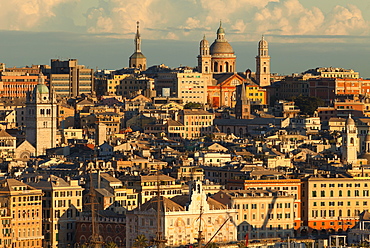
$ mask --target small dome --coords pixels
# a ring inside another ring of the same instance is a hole
[[[205,35],[202,40],[200,42],[200,46],[202,47],[209,46],[209,42],[206,40]]]
[[[34,93],[47,94],[49,94],[49,90],[48,87],[44,84],[38,84],[34,89]]]
[[[221,26],[221,24],[217,31],[217,34],[225,34],[225,32],[223,28]]]
[[[351,115],[349,115],[348,119],[346,121],[346,126],[350,125],[355,126],[355,122],[351,117]]]
[[[259,42],[258,46],[260,47],[258,48],[267,48],[268,47],[268,43],[264,38],[264,36],[262,36],[262,38]]]
[[[211,55],[216,54],[234,54],[234,52],[232,46],[226,41],[220,41],[216,40],[211,46],[210,49],[210,53]]]

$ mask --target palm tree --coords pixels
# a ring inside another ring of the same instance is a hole
[[[133,244],[134,247],[142,248],[146,246],[148,246],[147,239],[145,236],[146,235],[138,235]]]
[[[117,244],[113,242],[110,242],[108,243],[103,247],[108,248],[118,248]]]
[[[219,248],[219,247],[216,243],[212,242],[213,243],[209,243],[206,247],[207,248]]]

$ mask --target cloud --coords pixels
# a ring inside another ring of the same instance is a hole
[[[14,0],[12,1],[3,1],[0,16],[0,29],[7,30],[50,31],[64,31],[81,32],[99,35],[112,33],[119,34],[119,37],[132,39],[136,28],[136,21],[140,21],[140,28],[143,39],[200,40],[205,33],[208,39],[213,40],[221,19],[226,32],[226,38],[231,41],[257,41],[262,34],[268,35],[277,41],[281,37],[307,36],[344,35],[355,36],[368,35],[370,25],[368,21],[364,19],[362,11],[355,5],[351,4],[343,6],[337,5],[327,12],[323,12],[319,7],[306,7],[302,4],[303,0],[184,0],[180,1],[166,0],[144,0],[138,1],[122,0]]]

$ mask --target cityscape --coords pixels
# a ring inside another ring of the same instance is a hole
[[[91,68],[81,64],[78,58],[50,57],[50,63],[8,66],[6,60],[0,63],[0,232],[0,247],[63,248],[92,248],[154,247],[161,248],[230,247],[283,248],[370,247],[370,81],[355,67],[316,66],[297,72],[277,73],[272,70],[279,59],[272,56],[274,35],[261,33],[254,42],[254,68],[239,69],[246,59],[235,52],[231,26],[218,19],[211,33],[200,35],[194,45],[197,54],[191,67],[183,65],[172,67],[162,63],[148,64],[148,60],[159,61],[163,58],[148,58],[143,24],[138,17],[131,27],[131,52],[122,68],[116,69]],[[296,4],[298,0],[284,0]]]

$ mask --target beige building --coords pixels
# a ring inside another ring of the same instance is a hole
[[[250,239],[282,238],[288,236],[293,237],[294,231],[294,195],[288,194],[287,192],[276,190],[222,190],[214,195],[213,198],[229,207],[237,210],[238,214],[235,221],[238,228],[238,240],[243,240],[247,233]]]
[[[158,95],[162,95],[164,97],[173,97],[182,98],[184,103],[192,102],[206,104],[207,102],[207,86],[210,82],[211,78],[210,75],[197,72],[195,72],[191,69],[181,69],[183,70],[166,73],[158,73],[158,76],[155,80],[155,87]],[[169,91],[167,96],[166,90]]]
[[[52,175],[46,176],[36,175],[34,178],[29,177],[27,184],[35,188],[40,189],[44,193],[43,198],[43,207],[42,211],[43,219],[43,233],[45,237],[44,242],[44,247],[54,248],[59,247],[68,247],[73,245],[75,241],[75,237],[76,225],[75,221],[77,216],[79,216],[82,209],[82,194],[83,188],[78,185],[78,180],[72,180],[66,181],[61,178]]]
[[[161,189],[161,195],[165,197],[170,198],[182,194],[182,185],[176,183],[176,179],[165,175],[148,175],[144,176],[120,178],[124,183],[127,188],[135,189],[139,194],[139,205],[141,205],[148,201],[157,194],[158,188],[158,182]]]
[[[12,234],[13,234],[11,247],[16,247],[39,248],[43,247],[42,242],[44,238],[42,234],[42,191],[14,179],[7,179],[0,181],[0,202],[1,206],[6,206],[12,218],[11,223]]]
[[[179,121],[184,124],[185,128],[184,136],[182,137],[189,139],[195,139],[203,136],[212,134],[213,132],[213,126],[214,114],[204,110],[192,109],[185,109],[179,112]]]

